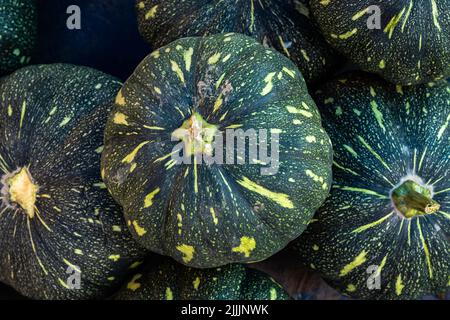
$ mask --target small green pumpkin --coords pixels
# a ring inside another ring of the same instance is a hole
[[[227,0],[223,1],[183,0],[137,0],[137,6],[139,29],[144,38],[156,48],[166,45],[171,42],[182,37],[201,36],[227,32],[237,32],[253,37],[265,45],[272,47],[292,59],[297,65],[308,83],[316,81],[326,75],[336,63],[336,56],[328,46],[317,28],[310,19],[309,10],[306,0],[296,1],[276,0]]]
[[[116,79],[92,69],[69,65],[57,64],[25,67],[2,79],[0,85],[0,280],[8,284],[27,297],[41,299],[77,299],[100,298],[110,294],[112,288],[120,284],[142,253],[129,234],[120,209],[108,194],[100,176],[100,155],[103,143],[103,133],[108,112],[120,86]]]
[[[0,76],[7,74],[29,63],[35,42],[37,23],[37,14],[34,0],[0,0]]]
[[[306,231],[296,243],[297,252],[309,266],[319,271],[333,285],[349,295],[359,298],[378,299],[396,299],[417,298],[430,294],[438,294],[448,286],[450,277],[450,187],[449,183],[450,173],[450,84],[444,81],[409,87],[391,85],[369,74],[355,74],[326,83],[317,93],[316,100],[323,116],[326,130],[330,134],[334,149],[334,182],[330,196],[323,205]]]
[[[424,83],[444,79],[450,75],[450,0],[437,0],[423,1],[403,0],[399,1],[387,0],[355,0],[337,1],[311,0],[311,9],[327,41],[336,49],[366,71],[378,74],[391,82],[406,85]],[[377,26],[377,17],[379,17],[379,25]]]
[[[237,34],[221,34],[209,37],[181,39],[154,52],[146,58],[126,82],[118,95],[105,132],[105,147],[102,157],[102,173],[105,183],[115,199],[123,207],[128,224],[136,240],[149,250],[172,257],[186,265],[203,268],[219,266],[234,262],[249,262],[262,260],[277,252],[302,233],[315,211],[328,195],[331,179],[332,152],[329,139],[322,127],[319,113],[307,90],[302,75],[291,61],[274,50],[265,48],[252,38]],[[245,147],[245,156],[237,164],[238,144],[224,143],[222,160],[232,155],[232,164],[209,163],[202,160],[211,153],[213,134],[244,133],[252,129],[256,131],[264,129],[268,135],[261,134],[253,144],[263,148],[263,137],[275,150],[279,144],[278,167],[269,173],[269,159],[264,162],[261,154],[255,159],[244,161],[251,151]],[[190,160],[190,164],[176,159],[181,153]]]
[[[130,280],[115,296],[115,300],[288,300],[289,296],[278,283],[263,273],[237,264],[229,265],[220,268],[206,269],[194,269],[180,265],[168,258],[163,258],[156,263],[150,262],[140,272],[135,274]]]

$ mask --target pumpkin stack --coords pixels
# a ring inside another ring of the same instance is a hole
[[[130,75],[126,66],[112,76],[95,69],[52,61],[51,65],[35,65],[18,69],[30,61],[36,30],[36,12],[32,1],[0,0],[0,17],[13,27],[0,28],[0,72],[5,75],[0,84],[0,280],[28,298],[41,299],[191,300],[286,300],[290,296],[271,276],[290,288],[279,272],[263,273],[247,266],[267,270],[279,269],[278,254],[285,247],[290,259],[319,274],[334,289],[356,299],[415,299],[447,290],[450,277],[450,215],[449,158],[450,84],[445,79],[450,76],[450,0],[434,1],[419,6],[412,1],[239,0],[235,1],[167,0],[136,0],[136,19],[141,37],[154,48]],[[353,64],[351,72],[338,71],[338,65],[346,61]],[[89,61],[91,67],[103,69],[109,60],[103,62]],[[128,79],[122,84],[115,76],[124,77]],[[292,298],[303,295],[290,290]]]

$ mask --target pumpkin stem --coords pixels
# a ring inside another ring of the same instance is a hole
[[[427,188],[411,180],[407,180],[399,186],[394,189],[392,193],[392,200],[397,210],[401,212],[406,218],[410,218],[422,215],[436,213],[440,208],[440,204],[432,199],[431,191]]]
[[[199,113],[194,112],[190,118],[184,121],[183,125],[172,133],[172,138],[184,141],[184,148],[185,156],[189,157],[193,155],[204,154],[211,156],[213,152],[213,148],[212,146],[217,129],[217,126],[207,123]]]
[[[6,179],[6,185],[8,189],[9,199],[10,202],[18,204],[25,212],[29,218],[33,218],[35,213],[35,204],[38,190],[38,186],[34,183],[31,175],[28,168],[24,167],[12,174],[12,176]]]

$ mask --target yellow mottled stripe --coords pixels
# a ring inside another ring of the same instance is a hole
[[[133,162],[137,154],[140,150],[143,147],[151,141],[145,141],[140,144],[129,154],[122,160],[122,163],[127,163],[129,164]]]
[[[361,265],[368,260],[367,259],[366,257],[368,252],[364,250],[353,260],[353,261],[342,268],[340,272],[340,277],[346,276],[348,274],[353,270]]]
[[[242,177],[242,180],[237,181],[240,185],[249,190],[267,198],[285,208],[291,209],[294,208],[294,203],[290,200],[288,195],[271,191],[264,187],[250,180],[246,177]]]
[[[431,263],[431,258],[428,246],[427,245],[423,236],[423,235],[420,223],[420,219],[417,219],[417,227],[419,232],[419,236],[423,247],[426,259],[426,263],[428,268],[429,274],[430,279],[433,279],[433,271]]]
[[[352,231],[352,233],[359,233],[371,228],[372,228],[380,224],[384,221],[390,217],[395,213],[393,212],[392,212],[378,220],[360,227]]]

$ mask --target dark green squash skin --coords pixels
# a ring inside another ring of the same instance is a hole
[[[311,9],[327,41],[337,50],[359,66],[362,70],[378,74],[390,82],[405,85],[419,84],[444,79],[450,75],[450,0],[416,2],[411,0],[392,1],[380,0],[359,0],[333,1],[311,0]],[[381,29],[369,29],[367,23],[371,14],[364,14],[366,8],[376,4],[381,10]]]
[[[437,294],[445,290],[450,276],[449,238],[450,234],[450,161],[449,154],[450,84],[445,81],[412,87],[395,86],[368,74],[355,74],[328,82],[317,93],[315,99],[324,118],[325,128],[330,135],[334,149],[333,186],[330,196],[316,214],[315,219],[294,246],[301,258],[311,267],[320,271],[328,282],[343,292],[356,298],[377,299],[398,299],[417,298],[430,294]],[[434,193],[433,197],[441,206],[439,212],[407,219],[396,210],[390,196],[391,190],[407,175],[420,177]],[[370,265],[380,266],[381,290],[369,290],[366,285],[370,274],[367,270]]]
[[[29,171],[39,188],[36,203],[36,215],[31,219],[21,207],[2,198],[0,208],[0,280],[8,284],[27,297],[39,299],[87,299],[104,297],[128,275],[129,269],[142,255],[143,251],[131,238],[119,208],[108,194],[100,176],[100,149],[103,143],[103,133],[107,115],[116,94],[120,87],[120,82],[110,76],[89,68],[60,64],[25,67],[2,79],[0,86],[0,172],[2,179],[1,187],[4,192],[5,175],[23,166],[29,166]],[[72,273],[66,273],[71,263],[81,270],[81,290],[66,290],[67,280]],[[113,259],[112,255],[121,255]]]
[[[315,82],[324,77],[336,64],[336,55],[328,46],[317,28],[310,19],[308,6],[305,0],[297,1],[298,12],[293,1],[279,0],[172,0],[137,0],[137,6],[139,29],[144,38],[155,48],[163,46],[177,39],[184,37],[202,36],[228,32],[241,33],[252,37],[286,55],[294,61],[302,73],[307,83]]]
[[[25,65],[30,61],[35,42],[37,23],[37,15],[34,0],[0,0],[0,76],[7,74]]]
[[[236,264],[228,265],[220,268],[206,269],[194,269],[180,265],[168,258],[164,258],[156,263],[151,262],[133,276],[127,284],[115,295],[114,299],[119,300],[288,300],[289,296],[280,285],[264,273]]]
[[[280,250],[303,232],[313,214],[328,194],[331,181],[332,152],[328,136],[322,128],[319,112],[309,94],[301,74],[290,60],[273,50],[267,49],[251,38],[236,34],[222,34],[204,38],[189,38],[181,39],[152,53],[140,65],[124,85],[109,119],[105,133],[105,148],[102,155],[102,171],[104,180],[112,195],[124,209],[126,219],[136,240],[149,250],[169,256],[189,266],[207,268],[235,262],[249,262],[263,260]],[[280,129],[279,173],[272,175],[260,175],[261,166],[252,164],[238,165],[197,165],[197,176],[194,164],[172,165],[170,154],[178,143],[171,141],[171,135],[195,110],[211,123],[217,125],[222,133],[228,126],[241,125],[240,129]],[[253,191],[240,183],[247,179],[272,193],[283,194],[287,200],[283,202]],[[232,92],[225,94],[223,105],[215,113],[213,108],[218,98],[228,88]],[[154,191],[159,190],[147,208],[144,199]],[[116,114],[121,114],[126,120],[126,125],[115,123]],[[247,252],[238,249],[243,243],[253,247]],[[186,52],[193,53],[189,64],[185,63]],[[266,80],[269,74],[273,75],[272,88]],[[295,106],[297,114],[288,112],[288,106]],[[211,57],[218,57],[217,63],[207,64]],[[131,162],[124,160],[135,152]],[[205,88],[199,92],[197,87],[200,83]],[[152,130],[154,126],[164,130]]]

